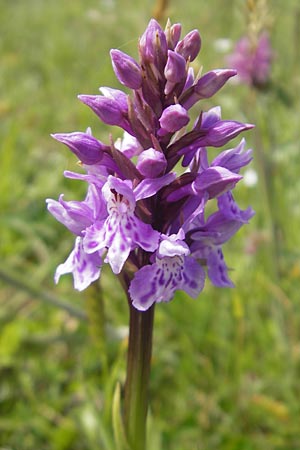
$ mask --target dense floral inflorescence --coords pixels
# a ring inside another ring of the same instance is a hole
[[[232,190],[241,178],[240,169],[251,161],[251,150],[246,150],[244,139],[237,147],[222,151],[216,156],[209,147],[219,148],[252,126],[235,121],[222,120],[219,106],[201,113],[192,125],[188,111],[195,104],[214,95],[237,72],[233,70],[214,70],[196,77],[190,64],[200,52],[201,40],[197,29],[181,38],[181,24],[167,24],[165,32],[153,18],[139,41],[139,62],[119,50],[111,50],[112,65],[119,82],[132,91],[129,95],[120,90],[104,87],[100,88],[101,95],[80,95],[79,99],[93,110],[104,123],[120,127],[124,132],[124,138],[105,144],[96,139],[90,131],[52,135],[55,139],[66,145],[80,160],[84,173],[65,172],[66,177],[86,181],[88,188],[84,201],[65,201],[62,195],[58,201],[47,199],[48,210],[75,235],[75,247],[65,262],[58,266],[55,277],[56,283],[62,274],[73,273],[75,289],[82,290],[99,278],[102,264],[108,262],[113,272],[129,280],[129,296],[136,309],[146,310],[155,302],[170,301],[176,290],[183,290],[195,298],[203,289],[206,271],[214,286],[233,287],[223,256],[222,247],[253,214],[253,209],[240,210],[233,197]],[[207,205],[215,204],[214,212],[207,214]]]
[[[262,89],[268,84],[270,80],[271,64],[274,56],[268,33],[264,31],[258,37],[246,36],[242,37],[237,43],[232,54],[228,56],[227,61],[229,66],[237,70],[237,79],[242,83]]]

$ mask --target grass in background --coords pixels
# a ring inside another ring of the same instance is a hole
[[[0,282],[0,445],[10,450],[114,450],[110,424],[110,403],[117,380],[124,381],[125,371],[127,308],[125,299],[108,270],[104,271],[102,282],[105,313],[105,333],[99,325],[99,311],[93,300],[95,287],[80,295],[72,290],[71,278],[65,277],[56,288],[53,283],[54,268],[65,259],[73,244],[71,235],[46,212],[44,199],[64,192],[68,200],[84,195],[85,185],[63,178],[62,171],[76,168],[76,159],[62,146],[50,139],[49,133],[82,130],[91,125],[97,138],[107,141],[108,132],[76,98],[78,93],[96,93],[100,84],[118,86],[113,76],[108,52],[111,46],[135,55],[137,38],[143,31],[151,15],[152,2],[77,0],[69,2],[33,0],[0,3],[0,46],[1,56],[0,79],[0,127],[1,139],[0,162],[0,247],[1,269],[14,278],[15,283]],[[225,118],[256,122],[257,129],[245,136],[248,144],[255,149],[253,167],[257,167],[257,144],[271,161],[270,182],[272,186],[272,224],[276,224],[276,257],[274,257],[270,219],[258,185],[250,189],[241,183],[238,189],[239,202],[246,206],[250,203],[257,212],[251,224],[243,229],[226,249],[227,261],[234,269],[235,290],[221,290],[207,285],[197,302],[179,294],[172,303],[158,306],[156,313],[151,391],[151,408],[149,450],[298,450],[300,446],[300,315],[299,290],[300,264],[299,237],[300,215],[299,99],[300,69],[299,61],[300,11],[298,2],[278,0],[272,6],[274,24],[271,35],[276,54],[270,92],[259,95],[255,102],[246,87],[227,85],[216,98],[203,104],[205,109],[220,103]],[[185,32],[198,27],[204,41],[199,63],[207,70],[224,66],[223,55],[215,49],[215,39],[226,37],[235,40],[244,32],[243,1],[206,1],[169,1],[168,14],[173,22],[182,21]],[[65,311],[44,303],[46,291],[86,313],[90,320],[80,319]]]

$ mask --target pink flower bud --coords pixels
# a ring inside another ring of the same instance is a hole
[[[181,104],[187,109],[189,109],[198,101],[202,99],[212,97],[215,93],[219,91],[228,80],[230,78],[236,75],[236,70],[228,69],[217,69],[219,70],[214,70],[207,73],[202,76],[195,85],[194,85],[187,91],[183,94],[180,100]]]
[[[178,42],[180,38],[181,30],[181,24],[178,23],[171,25],[169,21],[168,21],[165,32],[167,38],[168,48],[172,50],[174,50],[174,49]]]
[[[159,120],[162,130],[168,132],[175,132],[179,130],[188,124],[189,120],[190,120],[187,112],[181,105],[177,104],[176,105],[172,105],[166,108],[163,112]]]
[[[117,49],[112,49],[110,52],[113,68],[116,75],[119,81],[124,85],[131,89],[139,89],[142,83],[141,69],[137,62],[133,58]]]
[[[53,138],[69,147],[69,148],[79,159],[83,163],[89,165],[95,164],[101,161],[103,157],[103,151],[107,150],[110,148],[92,136],[86,133],[78,132],[74,132],[72,133],[59,133],[51,135]]]
[[[122,113],[119,105],[115,100],[99,95],[79,95],[78,97],[80,101],[81,101],[92,109],[104,123],[111,125],[119,125],[122,121]]]
[[[190,32],[176,45],[175,50],[175,51],[180,54],[187,60],[193,61],[197,56],[200,50],[201,46],[201,39],[198,30],[194,30]]]
[[[138,158],[137,167],[141,174],[148,178],[155,178],[161,175],[165,171],[167,164],[166,158],[162,152],[157,151],[152,148],[148,148],[150,149],[145,150],[140,154]]]
[[[147,28],[144,33],[141,37],[139,43],[139,50],[142,64],[154,64],[159,71],[164,67],[167,57],[167,49],[168,51],[166,36],[162,29],[158,23],[155,19],[151,19],[149,23]]]
[[[164,74],[167,80],[173,82],[173,83],[177,83],[181,81],[185,75],[186,67],[186,62],[184,58],[179,54],[174,52],[174,51],[169,50],[168,53],[168,58],[167,63],[165,67]]]

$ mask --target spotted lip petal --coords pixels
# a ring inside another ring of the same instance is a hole
[[[99,278],[101,269],[102,261],[99,253],[88,254],[84,251],[82,242],[82,238],[76,237],[75,245],[73,250],[65,262],[57,267],[55,275],[55,282],[58,283],[61,275],[69,273],[73,273],[74,285],[74,289],[81,291],[87,288],[91,283],[95,281]]]
[[[154,251],[158,245],[160,233],[152,228],[151,225],[143,222],[134,214],[135,208],[135,196],[132,187],[132,183],[128,180],[123,181],[111,176],[103,188],[103,195],[107,202],[108,216],[105,221],[97,222],[87,229],[84,238],[84,248],[87,253],[91,253],[102,250],[107,249],[105,261],[109,263],[114,273],[120,273],[131,251],[138,247],[148,252]]]
[[[133,305],[138,309],[142,311],[148,310],[153,303],[166,302],[170,301],[177,290],[183,290],[193,297],[197,297],[202,290],[204,286],[205,275],[204,271],[194,258],[181,256],[176,256],[172,257],[165,257],[161,259],[157,259],[155,263],[151,265],[147,265],[141,268],[135,275],[130,286],[129,292]]]
[[[188,246],[184,240],[184,232],[181,228],[178,233],[169,236],[163,235],[158,249],[156,253],[156,258],[153,264],[142,267],[135,275],[131,283],[129,292],[134,305],[137,309],[144,310],[148,309],[154,302],[170,301],[173,297],[176,290],[184,290],[194,298],[203,290],[205,275],[203,269],[194,258],[189,256],[190,251]]]

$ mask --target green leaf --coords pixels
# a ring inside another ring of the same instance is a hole
[[[116,450],[130,450],[130,447],[127,441],[125,433],[124,427],[121,410],[121,390],[120,383],[118,382],[115,389],[113,398],[112,407],[112,418],[113,428],[115,443]]]

